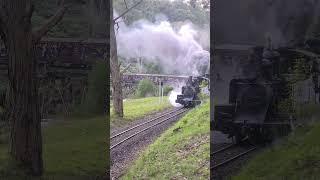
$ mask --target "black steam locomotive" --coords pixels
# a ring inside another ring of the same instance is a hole
[[[229,135],[229,137],[235,137],[237,142],[239,142],[246,138],[248,138],[253,141],[270,140],[272,139],[270,131],[274,125],[281,125],[288,126],[288,123],[278,122],[277,111],[273,106],[282,98],[286,97],[280,93],[283,88],[284,83],[280,80],[276,80],[269,82],[263,80],[253,79],[234,79],[230,81],[229,98],[229,104],[225,105],[216,105],[214,113],[214,124],[213,122],[214,129]]]
[[[175,102],[180,104],[184,106],[185,107],[195,107],[195,106],[200,104],[201,102],[198,95],[200,92],[200,85],[203,80],[207,80],[208,82],[208,78],[204,77],[194,77],[190,76],[186,83],[186,85],[182,87],[182,90],[181,95],[177,95],[177,98]]]
[[[213,130],[217,130],[234,138],[237,142],[241,142],[244,139],[248,139],[255,142],[268,141],[273,139],[274,129],[284,129],[285,133],[290,129],[290,114],[279,114],[278,103],[290,96],[284,91],[288,86],[288,80],[281,74],[285,74],[292,64],[292,57],[304,55],[312,65],[312,71],[310,75],[313,76],[315,92],[319,93],[318,77],[319,73],[317,61],[312,57],[304,50],[300,50],[291,48],[283,48],[276,51],[267,49],[256,48],[258,60],[258,73],[253,77],[231,80],[229,86],[229,99],[228,104],[220,104],[215,105],[214,113],[214,117],[212,125]]]

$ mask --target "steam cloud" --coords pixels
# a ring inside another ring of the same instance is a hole
[[[316,26],[320,24],[319,20],[320,10],[320,0],[261,0],[263,1],[255,0],[217,0],[215,3],[214,22],[215,38],[215,44],[236,44],[259,45],[265,45],[267,37],[271,39],[272,46],[276,48],[280,46],[290,46],[307,38],[313,34]],[[236,78],[247,78],[243,72],[239,72],[243,69],[242,65],[246,59],[235,59],[231,61],[224,57],[221,57],[222,59],[215,58],[214,74],[216,77],[218,73],[221,78],[218,82],[217,77],[214,80],[214,95],[216,103],[228,103],[229,84],[231,79]],[[250,68],[249,72],[254,72]]]
[[[218,0],[215,5],[215,17],[216,43],[228,43],[262,45],[266,43],[266,36],[271,38],[274,46],[288,45],[294,41],[300,40],[310,35],[319,22],[320,0],[283,0],[279,1],[275,0],[266,0],[262,1],[252,0],[244,0],[240,1],[236,0]]]
[[[172,73],[190,75],[201,75],[208,72],[210,59],[210,55],[208,51],[204,50],[200,43],[195,40],[198,39],[206,46],[204,39],[207,35],[202,36],[191,23],[185,23],[178,29],[172,26],[172,24],[167,20],[165,16],[161,15],[156,17],[156,22],[152,23],[145,20],[140,20],[135,22],[129,26],[125,25],[123,22],[119,23],[119,29],[115,25],[118,50],[120,56],[128,59],[131,58],[142,58],[147,61],[154,62],[159,62],[160,64],[166,72],[164,73]]]
[[[181,94],[181,90],[176,89],[172,91],[169,93],[169,101],[172,106],[177,107],[182,107],[182,105],[175,102],[176,98],[177,100],[177,95],[180,95]]]

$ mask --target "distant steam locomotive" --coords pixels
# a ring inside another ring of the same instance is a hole
[[[182,87],[181,95],[177,95],[177,98],[175,102],[180,104],[184,106],[185,107],[194,107],[197,105],[201,104],[201,102],[198,95],[200,92],[200,85],[203,80],[209,80],[208,78],[200,76],[198,77],[194,77],[190,76],[186,83],[186,85]]]

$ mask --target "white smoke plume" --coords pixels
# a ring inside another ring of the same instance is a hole
[[[206,69],[209,65],[210,59],[210,55],[208,51],[204,50],[200,43],[196,41],[197,38],[201,40],[201,35],[191,23],[185,23],[179,28],[174,27],[166,18],[164,15],[158,15],[155,24],[145,20],[140,20],[133,23],[129,26],[125,25],[123,22],[119,23],[119,27],[115,26],[118,50],[119,56],[126,58],[142,58],[146,61],[157,61],[162,66],[166,73],[170,73],[174,72],[178,74],[193,75],[201,75],[205,73]]]
[[[177,107],[182,107],[182,105],[175,102],[176,98],[177,100],[177,95],[180,95],[181,94],[181,90],[180,92],[175,90],[174,90],[170,92],[169,95],[169,101],[172,106]]]
[[[182,92],[182,86],[186,85],[183,83],[178,83],[174,85],[173,88],[174,88],[173,90],[169,92],[169,98],[168,96],[170,104],[175,107],[182,107],[182,105],[175,102],[176,98],[177,100],[177,95],[181,95],[182,94],[181,90]]]

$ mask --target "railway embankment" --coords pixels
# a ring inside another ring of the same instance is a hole
[[[137,160],[134,161],[126,174],[121,178],[124,179],[181,179],[187,178],[190,179],[209,179],[210,169],[209,170],[210,158],[210,109],[208,102],[190,111],[174,125],[163,133],[158,139],[144,150]]]
[[[266,148],[254,157],[241,169],[237,175],[232,178],[234,180],[238,180],[259,179],[264,180],[275,179],[273,180],[282,179],[319,179],[320,175],[320,124],[319,120],[297,128],[290,134],[290,135],[274,143]]]

